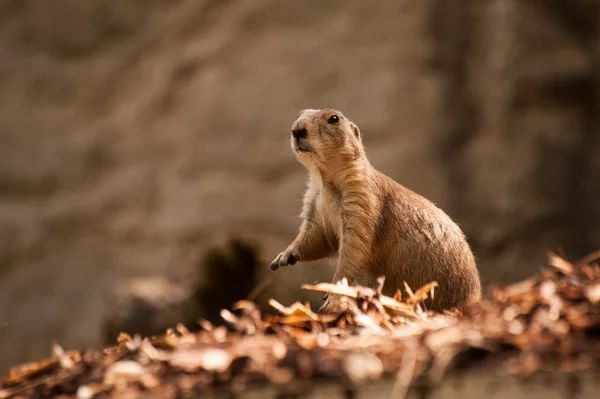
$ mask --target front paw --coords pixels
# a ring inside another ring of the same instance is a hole
[[[298,255],[294,249],[286,249],[285,251],[281,252],[269,266],[267,271],[274,271],[284,266],[293,265],[298,261]]]

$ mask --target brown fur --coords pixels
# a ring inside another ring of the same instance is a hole
[[[349,282],[374,287],[378,276],[385,275],[384,294],[391,295],[403,287],[404,280],[414,290],[431,281],[438,283],[434,301],[427,304],[430,309],[439,310],[462,307],[480,299],[481,291],[480,279],[473,254],[462,231],[445,213],[428,200],[399,184],[375,169],[367,159],[358,127],[335,109],[303,110],[291,129],[302,137],[298,140],[292,134],[291,143],[298,159],[310,172],[308,188],[304,196],[300,230],[295,240],[269,265],[269,271],[299,261],[306,262],[329,257],[336,262],[333,283],[345,277]],[[322,308],[329,306],[333,300],[330,296]],[[328,120],[334,115],[338,115],[338,121]]]

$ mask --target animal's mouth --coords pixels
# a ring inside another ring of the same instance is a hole
[[[302,153],[309,153],[314,152],[310,144],[306,143],[301,140],[294,140],[293,144],[293,148],[295,152]]]

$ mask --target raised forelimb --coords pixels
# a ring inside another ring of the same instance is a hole
[[[274,271],[284,266],[293,265],[299,261],[312,261],[324,258],[330,255],[331,250],[326,239],[323,226],[318,221],[314,195],[306,197],[301,217],[302,221],[298,235],[290,245],[284,251],[280,253],[268,267],[268,271]]]

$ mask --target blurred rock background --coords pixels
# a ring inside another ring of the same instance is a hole
[[[461,224],[474,247],[485,283],[518,281],[536,271],[547,251],[562,247],[571,258],[600,247],[600,65],[599,0],[387,0],[374,3],[357,0],[86,0],[0,0],[0,368],[48,354],[52,340],[68,347],[98,346],[104,341],[103,318],[118,306],[106,299],[135,276],[157,276],[181,283],[183,293],[191,293],[190,284],[212,285],[203,270],[207,253],[233,236],[257,242],[260,257],[254,279],[263,280],[267,264],[294,238],[306,173],[289,150],[288,131],[299,110],[309,107],[337,107],[360,126],[370,159],[377,168],[440,205]],[[318,263],[279,271],[265,294],[285,303],[300,299],[321,303],[319,296],[302,292],[299,284],[332,278],[328,264]]]

